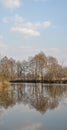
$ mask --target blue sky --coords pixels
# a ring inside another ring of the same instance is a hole
[[[28,56],[32,56],[37,53],[43,50],[46,55],[52,55],[57,57],[60,62],[64,62],[65,65],[67,62],[67,0],[0,0],[0,52],[1,56],[6,55],[9,57],[12,57],[16,59],[21,59],[21,60],[26,58],[27,60]]]

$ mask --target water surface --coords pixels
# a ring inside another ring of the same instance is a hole
[[[10,86],[6,86],[0,87],[0,130],[67,130],[67,85],[61,85],[57,84],[49,85],[47,83],[47,85],[39,83],[34,84],[34,83],[23,83],[19,84],[11,84]]]

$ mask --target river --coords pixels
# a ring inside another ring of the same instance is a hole
[[[19,83],[21,84],[14,83],[16,84],[10,84],[10,86],[4,86],[0,87],[0,130],[67,130],[67,85],[61,84],[51,84],[33,83]]]

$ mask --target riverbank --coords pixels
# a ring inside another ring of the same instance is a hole
[[[65,84],[67,84],[67,80],[12,80],[9,82],[14,83],[27,83],[25,82],[30,83],[47,83],[52,84],[53,83],[57,83],[62,84],[60,83]]]

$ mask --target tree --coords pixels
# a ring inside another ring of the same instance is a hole
[[[35,76],[36,81],[38,79],[42,80],[43,78],[44,73],[45,75],[45,70],[47,62],[47,58],[45,54],[42,52],[40,52],[40,53],[34,56],[30,62],[30,65],[32,69],[32,72]]]
[[[21,79],[22,77],[22,66],[20,61],[17,61],[16,64],[16,77],[17,79]]]
[[[9,79],[9,71],[8,58],[6,56],[2,58],[0,62],[0,74],[2,78]]]
[[[10,79],[14,79],[16,76],[16,63],[14,59],[10,58],[9,61],[9,69],[10,75]]]
[[[46,76],[48,80],[56,80],[57,78],[58,71],[59,67],[57,59],[51,56],[48,56],[47,59],[47,69],[48,67],[47,71],[48,69]]]

